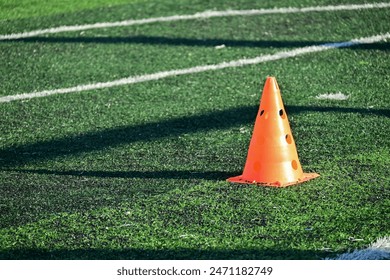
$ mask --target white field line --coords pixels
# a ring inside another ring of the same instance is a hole
[[[39,35],[59,33],[63,32],[80,31],[103,28],[119,27],[146,24],[160,22],[168,22],[184,20],[203,19],[216,17],[237,16],[250,16],[255,15],[278,14],[300,13],[317,12],[330,11],[353,10],[383,8],[390,8],[390,3],[379,2],[381,3],[354,4],[322,6],[318,6],[299,8],[289,7],[283,8],[263,9],[241,10],[213,11],[206,11],[189,15],[176,15],[164,17],[160,17],[140,19],[132,19],[114,22],[104,22],[84,25],[62,26],[45,29],[36,30],[22,33],[0,35],[0,40],[11,40],[32,37]]]
[[[367,248],[359,250],[355,250],[355,251],[342,254],[332,259],[325,259],[328,260],[386,260],[390,259],[390,238],[389,236],[385,236],[385,237],[377,239],[377,241],[373,243]]]
[[[134,76],[107,82],[102,82],[75,86],[73,87],[48,90],[37,92],[19,94],[0,97],[0,103],[8,102],[18,100],[29,99],[48,96],[52,95],[63,94],[108,88],[150,81],[157,80],[169,77],[203,72],[243,66],[249,65],[253,65],[271,61],[294,57],[306,54],[320,52],[327,50],[363,44],[368,44],[390,39],[390,33],[386,33],[386,34],[350,40],[345,42],[325,44],[293,49],[293,50],[279,52],[274,54],[270,54],[246,59],[242,59],[216,64],[198,66],[184,69],[180,69],[165,71],[149,74]]]

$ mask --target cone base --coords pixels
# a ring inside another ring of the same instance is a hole
[[[278,181],[272,182],[261,182],[251,181],[244,179],[242,175],[234,177],[229,178],[226,180],[232,183],[251,184],[267,186],[278,187],[285,187],[293,185],[302,183],[318,177],[320,176],[319,174],[315,173],[304,173],[302,178],[296,181],[292,182],[282,183]]]

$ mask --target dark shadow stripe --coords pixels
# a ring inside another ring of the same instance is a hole
[[[259,106],[244,106],[237,108],[231,108],[220,111],[215,111],[199,115],[178,118],[157,122],[132,126],[126,126],[94,132],[88,132],[83,134],[52,140],[39,142],[32,144],[4,149],[0,150],[0,162],[3,168],[21,165],[31,162],[50,159],[99,150],[140,141],[151,141],[165,137],[176,136],[188,133],[192,133],[213,130],[226,129],[244,124],[253,123]],[[318,112],[351,113],[368,115],[373,114],[386,117],[390,117],[390,110],[386,109],[372,109],[329,107],[291,106],[286,106],[287,113],[292,114],[297,114],[305,112]]]
[[[208,250],[202,249],[188,249],[184,248],[174,249],[130,249],[132,248],[119,250],[111,249],[89,249],[59,250],[27,249],[13,249],[0,251],[0,259],[6,260],[9,259],[17,260],[32,259],[41,260],[64,259],[76,259],[74,260],[86,259],[97,260],[95,259],[108,260],[122,259],[133,260],[160,260],[164,259],[171,260],[199,259],[224,260],[237,260],[260,259],[265,260],[269,259],[282,260],[304,260],[315,259],[319,260],[334,254],[318,250],[277,249],[213,249]]]
[[[157,45],[183,46],[200,47],[213,47],[224,44],[227,47],[240,47],[263,48],[296,48],[316,45],[333,44],[341,43],[339,42],[317,41],[287,41],[265,40],[236,40],[220,38],[199,39],[195,38],[174,38],[159,36],[133,36],[123,37],[119,36],[115,37],[110,36],[106,37],[52,37],[36,36],[38,37],[33,37],[0,41],[0,43],[14,42],[29,43],[48,43],[61,44],[70,43],[77,44],[81,43],[86,44],[134,44]],[[390,48],[390,44],[385,42],[377,42],[379,43],[361,44],[350,46],[346,46],[346,48],[359,49],[370,49],[387,50]]]
[[[63,171],[58,170],[38,169],[16,169],[11,171],[24,173],[28,173],[49,175],[70,176],[87,177],[110,178],[131,178],[154,179],[191,179],[216,180],[224,180],[230,176],[235,175],[231,172],[213,171],[203,171],[181,170],[172,170],[150,171],[138,171],[134,170],[126,171],[95,171],[73,170],[67,170]]]

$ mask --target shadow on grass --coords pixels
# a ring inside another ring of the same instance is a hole
[[[32,43],[83,43],[106,44],[136,44],[159,45],[187,46],[202,47],[213,47],[224,44],[228,47],[247,47],[268,48],[272,47],[277,48],[298,47],[302,47],[317,44],[327,43],[326,42],[304,41],[270,41],[242,40],[220,39],[207,39],[185,38],[173,38],[158,36],[130,36],[128,37],[34,37],[11,40],[8,41]]]
[[[325,106],[321,107],[317,106],[297,106],[291,105],[293,106],[286,106],[286,112],[292,114],[296,114],[306,112],[312,112],[325,113],[330,112],[343,114],[344,113],[350,113],[355,114],[368,115],[372,114],[376,115],[390,118],[390,109],[377,109],[355,108],[341,107]]]
[[[175,38],[159,36],[140,36],[118,37],[42,37],[34,37],[17,39],[4,41],[0,41],[0,43],[13,41],[14,42],[37,43],[83,43],[106,44],[136,44],[159,45],[184,46],[199,47],[213,47],[224,44],[227,47],[241,47],[264,48],[293,48],[338,43],[340,42],[312,41],[281,41],[259,40],[247,40],[217,39]],[[390,44],[382,43],[373,43],[371,44],[361,44],[353,46],[349,46],[344,48],[363,49],[389,50]]]
[[[94,132],[89,132],[82,134],[15,147],[0,150],[0,156],[2,169],[9,168],[33,162],[45,160],[99,150],[140,141],[153,141],[160,138],[177,136],[187,133],[191,133],[229,128],[244,124],[253,123],[259,106],[244,106],[237,108],[231,108],[224,110],[211,112],[200,115],[196,115],[149,123],[145,124],[125,126]],[[286,109],[289,114],[298,114],[304,112],[320,112],[351,113],[367,115],[373,114],[388,117],[390,117],[390,110],[386,109],[366,109],[356,108],[301,106],[295,106],[286,106]]]
[[[51,260],[55,259],[60,260],[65,259],[80,260],[84,259],[101,260],[114,260],[118,259],[137,260],[181,260],[185,259],[194,260],[202,259],[217,260],[232,260],[243,259],[247,260],[254,259],[295,260],[323,259],[330,256],[330,253],[322,251],[306,250],[266,249],[259,250],[251,249],[224,250],[222,249],[207,250],[197,249],[163,249],[159,250],[147,249],[124,249],[120,250],[108,249],[86,249],[64,250],[24,249],[18,250],[8,250],[0,251],[0,259],[19,260],[31,259],[44,260]]]
[[[216,111],[203,114],[177,118],[144,124],[126,126],[93,132],[47,141],[40,142],[33,144],[2,150],[0,150],[0,156],[3,167],[9,166],[13,166],[39,160],[51,159],[63,156],[71,155],[103,149],[109,147],[114,147],[119,145],[143,141],[147,142],[166,137],[172,137],[188,133],[193,133],[201,131],[208,131],[214,129],[224,129],[253,121],[257,111],[257,106],[246,106],[244,107],[227,109],[222,111]]]
[[[223,180],[236,174],[231,172],[207,171],[181,171],[173,170],[151,171],[84,171],[72,170],[62,171],[42,169],[35,170],[29,169],[25,170],[21,169],[16,169],[12,171],[27,173],[42,174],[47,175],[74,176],[89,177],[112,178],[131,178],[154,179],[188,179],[217,180]]]

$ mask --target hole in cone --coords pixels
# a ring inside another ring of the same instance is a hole
[[[292,143],[292,139],[291,135],[287,134],[285,137],[287,143],[290,144]]]
[[[260,115],[261,117],[264,113],[264,110],[261,110]]]
[[[298,162],[295,160],[294,159],[291,163],[293,169],[296,170],[298,169]]]
[[[284,113],[284,111],[282,108],[280,111],[279,109],[279,114],[283,120],[284,118],[285,120],[286,116]]]

